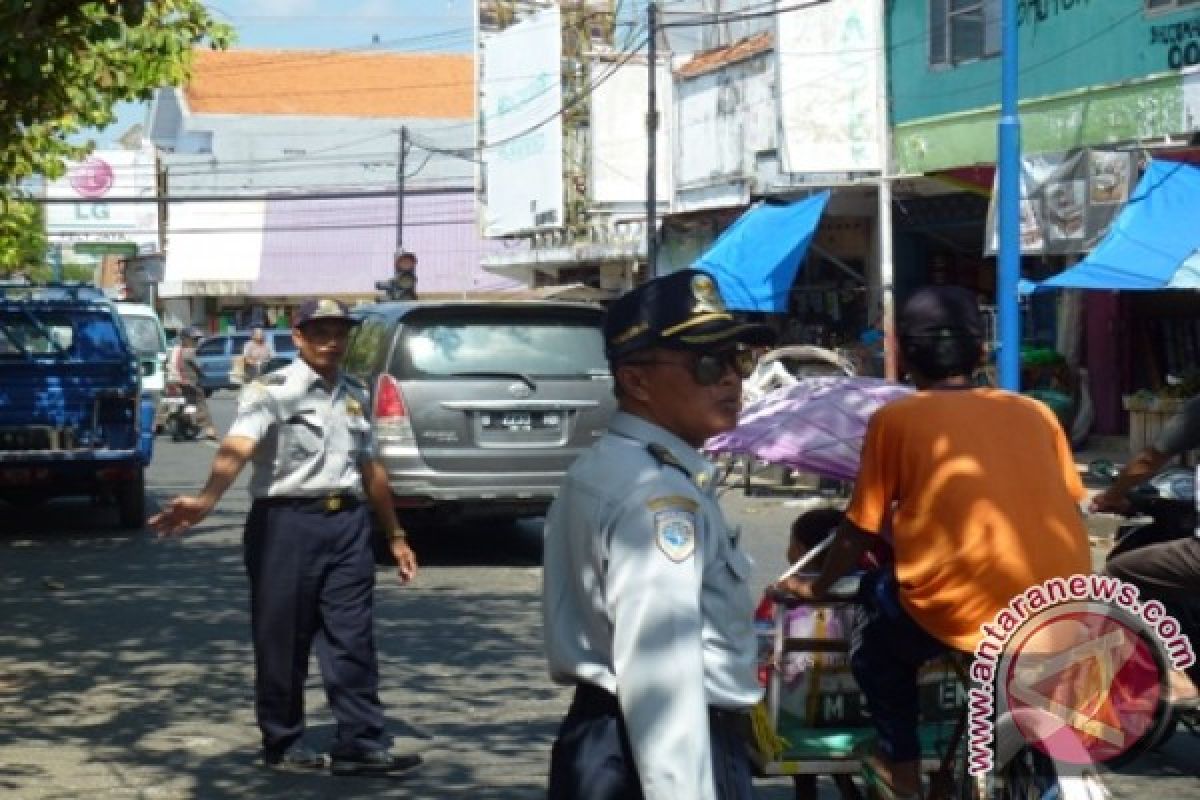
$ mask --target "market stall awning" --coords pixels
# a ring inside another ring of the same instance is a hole
[[[819,223],[823,211],[830,197],[830,191],[826,190],[803,200],[785,205],[761,204],[751,208],[735,221],[697,261],[695,266],[714,274],[727,306],[732,310],[745,311],[784,312],[788,307],[788,297],[797,272]]]
[[[1022,282],[1022,292],[1054,288],[1126,290],[1189,289],[1200,288],[1200,215],[1197,210],[1200,200],[1200,168],[1173,161],[1155,160],[1148,167],[1124,209],[1118,215],[1109,232],[1085,259],[1057,275],[1038,283]]]

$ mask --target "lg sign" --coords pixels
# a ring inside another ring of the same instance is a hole
[[[93,156],[72,168],[69,175],[69,181],[72,187],[80,196],[90,199],[96,199],[104,196],[112,188],[114,181],[114,173],[112,167],[102,159]]]

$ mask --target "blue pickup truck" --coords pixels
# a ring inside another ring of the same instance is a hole
[[[116,504],[121,528],[142,528],[145,515],[144,471],[150,460],[153,446],[153,403],[141,390],[141,368],[137,354],[126,337],[115,307],[98,288],[81,284],[34,284],[0,281],[0,499],[17,505],[33,505],[54,497],[78,495]]]

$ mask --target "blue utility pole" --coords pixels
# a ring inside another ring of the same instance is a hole
[[[998,233],[999,238],[996,293],[998,321],[998,375],[1001,388],[1018,392],[1020,387],[1020,313],[1018,299],[1018,283],[1020,279],[1020,126],[1018,110],[1018,33],[1016,0],[1002,0],[1001,25],[1001,106],[998,130]]]

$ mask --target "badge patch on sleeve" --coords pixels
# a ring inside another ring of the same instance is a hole
[[[696,537],[695,518],[691,512],[677,509],[658,511],[654,516],[655,524],[655,537],[658,546],[671,561],[679,563],[691,557],[695,550]]]

